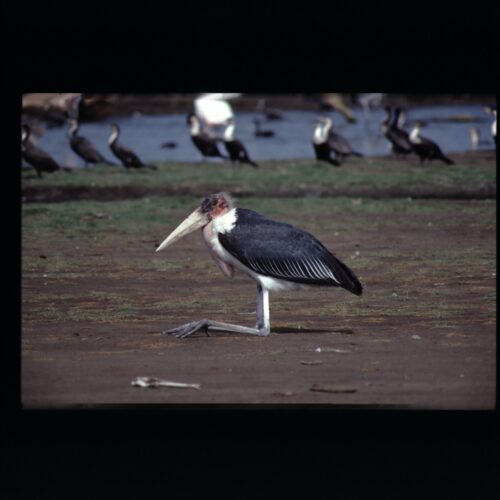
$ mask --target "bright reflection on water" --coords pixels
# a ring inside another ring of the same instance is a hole
[[[300,111],[283,111],[284,119],[279,121],[268,121],[256,112],[236,113],[236,124],[235,137],[241,140],[254,160],[314,158],[312,140],[314,119],[320,115],[333,117],[335,129],[350,141],[353,148],[366,155],[375,156],[389,153],[389,144],[380,131],[380,124],[386,115],[382,108],[374,110],[367,117],[361,109],[354,109],[357,120],[354,124],[347,123],[342,116],[334,112]],[[127,117],[111,117],[104,122],[82,123],[79,134],[89,139],[102,154],[109,159],[118,162],[111,152],[107,143],[110,132],[108,123],[117,122],[121,129],[120,142],[134,150],[144,162],[169,161],[192,162],[201,161],[201,156],[191,142],[184,114],[142,115]],[[481,142],[476,149],[490,149],[494,147],[491,135],[492,116],[486,113],[483,106],[440,106],[415,108],[407,111],[405,129],[409,131],[414,120],[428,121],[420,134],[437,142],[445,153],[461,152],[471,150],[470,127],[478,128]],[[63,165],[80,167],[84,162],[71,151],[65,127],[48,129],[37,144]],[[275,138],[258,138],[254,136],[255,126],[253,122],[255,118],[261,119],[261,129],[275,131]],[[475,121],[431,121],[435,119],[455,117],[462,115],[475,117]],[[162,149],[159,145],[168,141],[178,142],[176,149]]]

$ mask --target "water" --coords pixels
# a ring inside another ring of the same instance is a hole
[[[251,158],[255,161],[314,158],[312,144],[313,122],[320,114],[332,117],[335,129],[349,140],[353,148],[366,155],[373,156],[389,154],[389,144],[380,131],[380,124],[386,115],[382,108],[373,110],[368,118],[361,109],[354,109],[357,120],[354,124],[347,123],[338,113],[310,111],[283,111],[284,119],[279,121],[268,121],[256,112],[237,113],[235,136],[245,144]],[[201,156],[190,140],[185,114],[137,115],[127,117],[111,117],[104,122],[82,123],[79,134],[89,139],[104,156],[119,163],[110,150],[107,141],[110,134],[108,123],[115,122],[121,126],[120,142],[129,147],[146,163],[162,161],[196,162],[201,160]],[[493,149],[494,145],[491,135],[492,116],[485,113],[483,105],[442,106],[414,108],[407,112],[405,128],[409,131],[411,123],[416,120],[430,120],[420,134],[437,142],[445,153],[462,152],[472,149],[469,129],[474,126],[480,131],[480,140],[486,143],[478,145],[477,149]],[[38,144],[64,166],[83,166],[83,161],[70,150],[66,128],[47,129]],[[253,121],[256,117],[261,119],[261,129],[275,131],[275,138],[255,138],[254,133],[255,127]],[[454,117],[458,115],[470,115],[476,117],[476,121],[460,122],[448,121],[444,122],[431,120]],[[178,142],[176,149],[162,149],[159,145],[168,141]]]

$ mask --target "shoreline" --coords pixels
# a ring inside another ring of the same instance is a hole
[[[279,185],[263,187],[258,185],[239,182],[230,188],[233,194],[240,197],[285,198],[315,197],[319,198],[336,197],[370,198],[374,199],[393,198],[471,200],[496,199],[496,183],[456,183],[452,185],[430,184],[423,182],[414,182],[401,185],[385,185],[368,181],[364,183],[336,184],[331,177],[323,181],[293,184],[290,180]],[[21,189],[22,203],[58,203],[70,201],[109,201],[144,198],[152,196],[165,197],[185,196],[202,197],[208,192],[216,192],[220,190],[220,184],[212,178],[207,177],[196,183],[159,181],[156,185],[142,183],[128,184],[115,183],[111,185],[97,186],[87,182],[70,185],[42,184],[38,185],[34,182],[26,182]],[[352,160],[341,167],[340,171],[349,171],[356,175],[366,174],[373,164],[375,174],[383,161],[386,171],[403,170],[418,173],[421,169],[436,170],[442,168],[440,164],[434,162],[429,166],[420,167],[417,158],[399,159],[389,155]],[[482,150],[451,154],[449,155],[457,164],[466,164],[468,169],[473,169],[482,163],[492,164],[496,163],[496,150]],[[302,161],[308,167],[315,169],[322,168],[330,175],[329,166],[318,166],[312,158],[302,160],[270,161],[262,169],[263,175],[275,166],[286,167]],[[167,167],[171,162],[160,162]],[[186,161],[190,167],[198,166]],[[204,164],[199,164],[200,169],[204,169]]]

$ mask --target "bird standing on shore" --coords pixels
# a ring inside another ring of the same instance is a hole
[[[419,156],[421,164],[429,162],[434,159],[440,160],[447,164],[454,164],[453,160],[445,156],[438,145],[433,141],[419,135],[421,123],[417,121],[409,137],[413,147],[414,152]]]
[[[348,141],[344,137],[337,133],[333,131],[333,122],[331,118],[327,117],[324,117],[319,119],[324,122],[324,125],[322,133],[323,137],[327,142],[333,152],[335,152],[336,156],[341,159],[347,158],[348,156],[352,156],[363,157],[362,154],[354,150]]]
[[[148,168],[156,170],[157,166],[144,164],[136,154],[130,149],[117,142],[120,132],[119,126],[114,123],[110,125],[112,132],[108,140],[108,143],[112,152],[122,163],[127,170],[131,168],[137,169],[144,168]]]
[[[402,128],[399,122],[401,116],[401,108],[396,108],[394,109],[386,105],[385,110],[387,114],[385,119],[381,124],[381,128],[382,132],[392,146],[392,152],[396,155],[406,155],[413,152],[413,146],[409,138],[409,134]]]
[[[21,157],[35,169],[39,178],[43,177],[41,172],[50,173],[63,169],[64,170],[72,170],[68,168],[60,166],[49,153],[33,145],[29,140],[31,129],[29,125],[23,124],[21,128],[22,133],[21,142]]]
[[[74,119],[68,120],[69,126],[68,133],[70,140],[70,147],[75,153],[85,161],[86,168],[90,164],[96,164],[100,163],[104,164],[113,165],[115,164],[104,158],[97,150],[87,138],[78,135],[79,126],[78,121]]]
[[[315,125],[312,143],[314,148],[315,154],[317,160],[326,162],[335,166],[340,166],[341,162],[337,159],[331,156],[333,151],[329,145],[326,137],[323,131],[324,127],[324,123],[319,119],[315,120]]]
[[[202,155],[204,161],[206,157],[219,157],[224,159],[228,159],[228,157],[222,154],[217,144],[217,140],[201,130],[201,123],[199,118],[194,113],[190,113],[187,118],[187,122],[189,126],[191,139],[194,145]]]
[[[246,149],[240,140],[234,139],[234,133],[235,125],[234,120],[230,119],[228,123],[224,132],[224,144],[227,151],[232,162],[247,163],[251,165],[256,168],[258,167],[257,163],[250,159]]]
[[[299,289],[312,285],[343,288],[358,296],[362,294],[362,285],[351,269],[343,263],[310,233],[288,224],[271,220],[251,210],[236,208],[230,196],[225,193],[218,193],[205,198],[199,207],[189,216],[161,243],[156,252],[163,250],[181,238],[198,229],[202,229],[203,238],[214,260],[226,277],[233,277],[236,268],[257,282],[257,302],[256,313],[257,319],[255,327],[248,327],[204,319],[190,322],[164,332],[180,337],[186,337],[200,330],[206,331],[213,330],[265,336],[270,334],[269,291],[275,291]]]

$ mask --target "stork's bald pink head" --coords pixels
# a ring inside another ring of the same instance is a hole
[[[203,200],[200,206],[185,219],[160,245],[156,250],[156,252],[163,250],[181,238],[209,224],[211,220],[226,213],[234,207],[233,201],[230,195],[226,193],[219,193],[211,195]]]
[[[216,193],[218,194],[213,194],[208,197],[204,199],[201,205],[201,209],[202,213],[207,214],[211,219],[221,215],[229,211],[234,207],[234,203],[230,195],[226,193]]]

